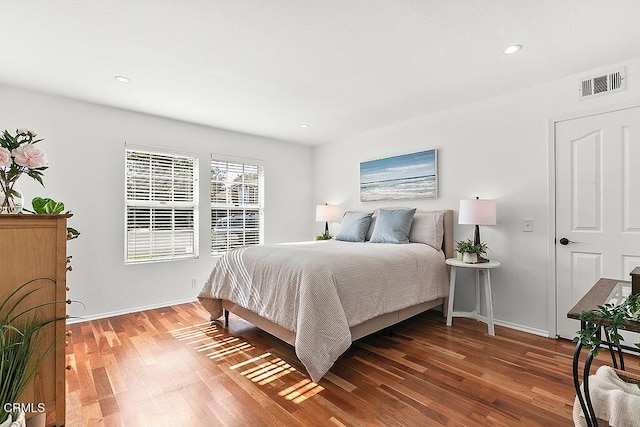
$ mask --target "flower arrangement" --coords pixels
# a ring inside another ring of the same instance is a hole
[[[37,135],[29,129],[17,129],[14,136],[5,129],[0,136],[0,213],[18,213],[22,208],[22,196],[15,186],[20,176],[24,173],[37,181],[44,186],[42,179],[43,171],[47,168],[46,154],[36,145],[42,139],[35,139]]]

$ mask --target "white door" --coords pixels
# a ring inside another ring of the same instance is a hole
[[[572,339],[580,327],[578,321],[566,319],[566,314],[601,277],[623,280],[631,280],[629,274],[635,266],[640,266],[640,106],[556,123],[555,136],[556,166],[556,250],[557,317],[558,333],[561,337]],[[563,238],[571,242],[563,245],[559,241]]]

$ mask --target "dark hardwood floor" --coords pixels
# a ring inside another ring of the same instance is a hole
[[[317,425],[358,426],[362,425],[415,426],[447,425],[570,426],[574,393],[571,374],[573,342],[548,339],[496,326],[496,337],[487,336],[486,325],[469,319],[455,318],[453,327],[447,328],[440,313],[428,312],[397,325],[392,334],[381,333],[359,340],[338,360],[329,373],[317,384],[311,382],[290,346],[232,315],[229,330],[225,330],[220,323],[209,323],[207,313],[197,302],[71,325],[72,334],[67,354],[67,362],[72,368],[67,374],[67,426],[240,426]],[[640,373],[638,358],[628,358],[628,369]],[[596,361],[596,367],[607,360],[603,353]]]

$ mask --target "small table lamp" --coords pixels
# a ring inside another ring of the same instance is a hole
[[[328,232],[328,221],[334,221],[338,219],[338,212],[336,206],[332,205],[324,204],[326,205],[317,205],[316,210],[316,221],[325,221],[325,232],[329,233]]]
[[[470,224],[475,225],[474,245],[480,244],[480,241],[479,225],[496,225],[496,207],[495,200],[482,200],[478,198],[470,200],[460,200],[459,217],[459,224]]]

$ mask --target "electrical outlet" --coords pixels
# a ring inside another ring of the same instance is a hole
[[[532,232],[533,230],[533,218],[523,218],[522,221],[522,231],[525,232]]]
[[[197,279],[193,278],[192,281],[192,288],[196,288],[197,286]]]

